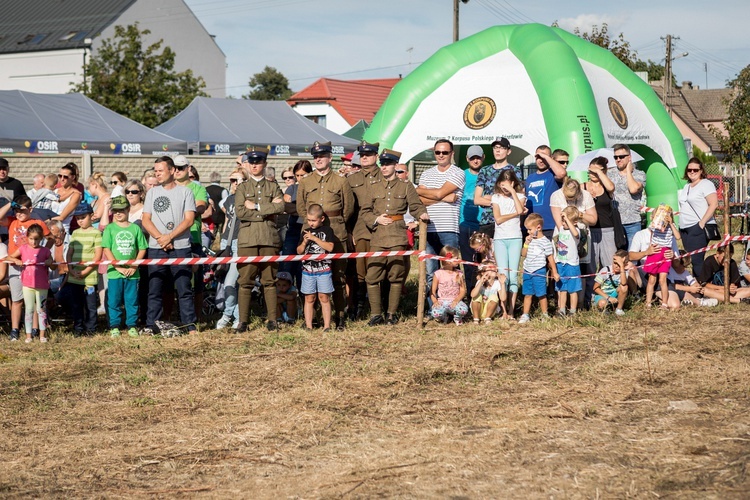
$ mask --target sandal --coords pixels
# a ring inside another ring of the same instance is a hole
[[[473,321],[473,323],[477,325],[480,324],[480,319],[478,318],[474,318]]]

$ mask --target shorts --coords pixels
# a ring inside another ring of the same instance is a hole
[[[671,260],[665,259],[664,255],[670,249],[665,247],[661,247],[658,253],[646,256],[645,264],[643,268],[645,273],[651,275],[657,275],[661,273],[668,273],[671,266]]]
[[[582,290],[582,281],[580,277],[580,265],[557,264],[557,269],[561,280],[555,283],[555,290],[559,292],[576,293]]]
[[[524,296],[531,295],[538,297],[546,297],[546,267],[544,267],[532,272],[534,274],[527,274],[529,271],[524,270],[522,286],[522,292]]]
[[[21,302],[24,300],[23,293],[23,286],[21,280],[21,270],[18,266],[10,265],[8,272],[8,283],[10,291],[11,297],[11,302]]]
[[[302,274],[302,280],[300,288],[300,293],[307,295],[318,293],[332,294],[334,290],[332,275],[331,269],[329,270],[318,272],[310,272],[303,269]]]
[[[488,312],[488,308],[491,303],[498,304],[499,300],[497,293],[494,293],[488,297],[481,294],[475,298],[471,300],[472,304],[474,303],[478,303],[482,304],[480,315],[480,319],[483,319],[489,317]]]

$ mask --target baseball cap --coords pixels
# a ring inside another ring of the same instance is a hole
[[[277,280],[284,280],[290,282],[288,283],[293,283],[293,281],[292,277],[290,273],[285,271],[283,271],[277,273]]]
[[[466,156],[467,159],[471,159],[471,158],[476,156],[483,157],[484,155],[483,149],[479,146],[477,145],[473,145],[468,148]]]
[[[130,205],[126,197],[124,196],[116,196],[111,198],[111,210],[122,210],[129,209]]]
[[[494,148],[497,144],[504,148],[511,148],[511,145],[508,139],[504,137],[500,137],[502,138],[496,140],[492,142],[491,146]]]
[[[173,162],[176,168],[177,167],[184,167],[189,165],[189,163],[186,157],[182,155],[178,155],[174,157],[173,158]]]

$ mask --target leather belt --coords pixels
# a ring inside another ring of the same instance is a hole
[[[328,211],[325,211],[325,215],[329,217],[333,217],[340,216],[341,214],[341,210],[332,210]]]
[[[392,214],[394,215],[386,214],[387,217],[394,221],[399,221],[404,220],[404,216],[402,215]]]

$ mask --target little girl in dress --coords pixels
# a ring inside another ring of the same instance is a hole
[[[433,305],[430,313],[433,318],[444,323],[449,323],[451,315],[456,325],[463,324],[463,318],[469,313],[468,306],[462,301],[466,294],[466,285],[463,275],[458,269],[458,264],[452,260],[441,260],[441,269],[437,270],[434,275],[431,292],[431,297]],[[460,259],[459,249],[445,245],[439,254],[448,259]]]

